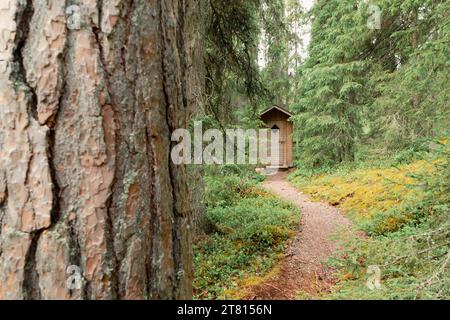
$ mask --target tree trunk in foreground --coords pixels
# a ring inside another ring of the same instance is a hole
[[[0,299],[169,299],[190,298],[192,281],[189,203],[185,167],[173,165],[170,159],[171,133],[174,128],[186,127],[191,100],[191,59],[194,45],[196,1],[178,0],[46,0],[1,0],[0,8]]]

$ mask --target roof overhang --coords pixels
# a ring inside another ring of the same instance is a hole
[[[278,106],[273,106],[269,108],[268,108],[261,113],[260,116],[261,117],[273,110],[277,110],[286,115],[289,117],[292,117],[293,115],[292,113],[285,109]]]

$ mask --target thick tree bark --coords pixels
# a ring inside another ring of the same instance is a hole
[[[173,165],[170,159],[171,131],[186,126],[192,101],[193,66],[192,59],[196,46],[195,25],[201,22],[195,15],[198,1],[176,0],[27,0],[1,0],[0,8],[0,299],[167,299],[190,298],[192,277],[190,227],[190,210],[185,167]],[[68,282],[70,266],[79,267],[82,273],[81,288],[72,288]]]

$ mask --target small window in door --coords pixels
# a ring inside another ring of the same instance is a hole
[[[271,128],[272,132],[275,132],[280,130],[280,129],[276,124]]]

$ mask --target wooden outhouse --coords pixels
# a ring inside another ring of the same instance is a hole
[[[278,106],[273,106],[263,111],[260,115],[260,118],[264,123],[267,128],[271,130],[279,130],[279,137],[278,149],[279,159],[278,163],[272,163],[270,166],[280,168],[289,168],[293,167],[293,140],[292,136],[293,132],[293,124],[290,120],[293,114],[287,110]]]

